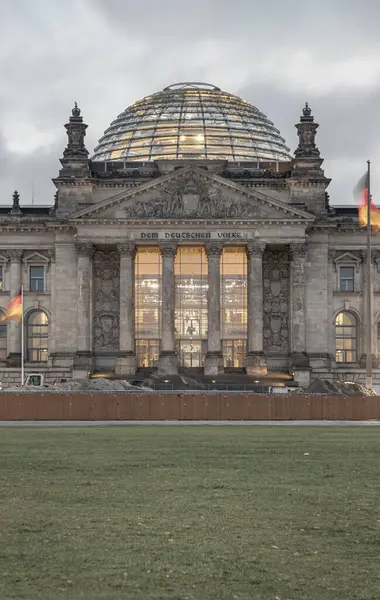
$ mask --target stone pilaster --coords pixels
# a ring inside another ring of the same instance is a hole
[[[178,246],[174,243],[167,243],[160,245],[162,258],[162,309],[161,313],[162,319],[162,333],[161,346],[158,364],[159,371],[169,374],[174,374],[178,373],[178,358],[175,351],[174,322],[175,312],[175,288],[174,261]]]
[[[248,375],[258,377],[267,375],[267,361],[263,349],[263,274],[262,259],[266,244],[258,242],[249,242],[247,246],[248,265],[247,272],[248,294],[247,313],[248,311],[248,336],[247,359],[246,369]]]
[[[363,284],[362,309],[362,313],[364,316],[361,331],[362,329],[361,342],[360,344],[358,339],[358,345],[362,351],[358,359],[362,368],[366,368],[367,346],[367,342],[366,344],[368,328],[371,327],[372,331],[371,341],[372,345],[372,368],[379,368],[379,361],[377,357],[377,336],[376,309],[374,293],[375,289],[376,274],[376,260],[379,254],[377,250],[373,248],[371,250],[371,263],[370,286],[368,284],[367,249],[361,251],[362,269],[363,275],[362,280]],[[368,300],[368,293],[371,293],[371,316],[369,321],[367,312]]]
[[[135,336],[135,317],[134,302],[135,280],[135,263],[136,247],[133,242],[126,242],[118,245],[120,257],[120,301],[119,324],[119,355],[116,364],[115,370],[116,374],[133,375],[136,371]]]
[[[11,319],[8,324],[9,330],[9,351],[7,361],[8,366],[21,366],[21,323],[17,323],[14,319]],[[10,298],[11,298],[21,293],[22,278],[21,275],[21,261],[23,250],[19,249],[13,249],[6,252],[10,260]]]
[[[224,371],[223,362],[223,355],[221,349],[221,302],[220,279],[220,259],[223,249],[223,245],[215,243],[206,244],[206,251],[208,262],[208,350],[205,359],[204,370],[205,375],[216,375]]]
[[[305,296],[305,265],[307,254],[307,243],[295,243],[290,245],[291,263],[291,367],[296,381],[302,385],[308,385],[310,378],[310,373],[309,360],[306,353],[306,319]]]
[[[77,274],[78,279],[77,283],[78,287],[78,305],[77,322],[78,334],[77,351],[74,362],[75,377],[81,377],[86,378],[89,372],[92,368],[93,356],[91,339],[92,325],[91,313],[92,311],[92,259],[94,248],[91,243],[76,243],[78,271]]]

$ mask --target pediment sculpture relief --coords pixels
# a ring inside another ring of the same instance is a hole
[[[133,204],[125,208],[125,218],[195,218],[199,219],[216,218],[266,217],[269,213],[251,202],[233,196],[229,197],[226,193],[214,185],[208,185],[207,181],[195,175],[191,175],[171,182],[166,187],[162,187],[158,198],[146,200],[135,200]]]

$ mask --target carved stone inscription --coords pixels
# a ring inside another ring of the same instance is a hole
[[[118,350],[119,346],[119,311],[120,275],[119,252],[110,252],[96,251],[94,258],[94,340],[95,350]]]
[[[263,258],[263,345],[265,351],[286,353],[289,352],[289,268],[289,256],[287,250],[281,250],[277,251],[265,251]]]

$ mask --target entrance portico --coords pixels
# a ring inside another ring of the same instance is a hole
[[[156,367],[162,372],[175,375],[182,368],[203,368],[206,375],[218,375],[225,369],[245,369],[249,375],[258,377],[266,374],[273,356],[289,363],[302,349],[299,316],[282,295],[281,288],[290,290],[290,279],[279,281],[281,274],[276,272],[276,252],[279,263],[287,259],[289,275],[297,269],[300,255],[305,256],[306,247],[302,240],[289,246],[260,241],[237,245],[219,242],[207,242],[197,245],[172,241],[159,244],[140,244],[130,241],[117,245],[117,253],[111,245],[98,251],[96,244],[86,247],[86,271],[82,267],[82,261],[78,260],[78,276],[81,281],[92,274],[91,260],[98,261],[96,252],[101,252],[104,265],[116,258],[119,264],[112,266],[119,279],[118,302],[118,318],[114,320],[110,312],[100,315],[91,307],[82,312],[81,331],[92,330],[90,315],[94,315],[94,324],[102,323],[109,328],[118,321],[118,348],[111,352],[105,345],[94,353],[95,367],[101,367],[103,356],[115,356],[115,372],[121,375],[132,375],[137,368]],[[304,279],[297,277],[297,297],[304,298]],[[263,263],[269,262],[274,281],[264,275]],[[96,329],[88,338],[96,341],[98,333]],[[104,280],[100,284],[104,291],[110,285]],[[276,310],[285,314],[276,318]],[[98,288],[91,282],[88,289]],[[289,340],[289,346],[284,345],[283,340]],[[269,322],[266,316],[269,309],[270,313]],[[303,363],[308,358],[303,354]]]

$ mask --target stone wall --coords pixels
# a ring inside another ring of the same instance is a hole
[[[94,348],[95,352],[114,352],[119,350],[119,321],[120,299],[120,264],[119,253],[116,251],[108,252],[97,250],[94,255]]]
[[[272,251],[265,251],[263,258],[263,343],[264,351],[269,353],[286,355],[290,352],[289,339],[289,275],[290,271],[289,254],[287,249]]]

